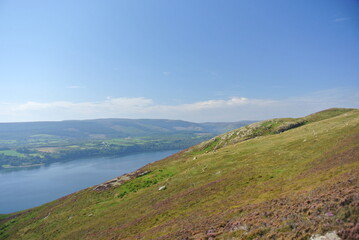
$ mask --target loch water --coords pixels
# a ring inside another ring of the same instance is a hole
[[[0,169],[0,213],[10,213],[26,209],[40,205],[85,188],[101,183],[110,179],[135,170],[149,163],[162,159],[179,151],[180,150],[169,150],[165,151],[161,151],[140,153],[119,157],[88,158],[55,163],[45,166],[27,168],[7,169]]]

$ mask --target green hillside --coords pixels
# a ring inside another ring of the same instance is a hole
[[[0,217],[0,239],[190,239],[309,239],[316,234],[337,234],[343,239],[358,239],[359,195],[358,186],[359,164],[359,109],[329,109],[306,117],[295,119],[275,119],[253,124],[226,133],[169,157],[143,167],[135,172],[127,174],[99,185],[86,189],[33,209]]]

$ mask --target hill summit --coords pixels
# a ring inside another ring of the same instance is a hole
[[[93,187],[75,193],[38,207],[14,214],[0,216],[0,239],[253,239],[333,239],[358,239],[359,193],[358,189],[359,157],[359,109],[329,109],[301,118],[275,119],[252,124],[226,133],[132,172]]]

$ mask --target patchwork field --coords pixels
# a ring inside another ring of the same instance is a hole
[[[168,120],[158,120],[144,119],[140,120],[126,119],[100,119],[98,120],[66,121],[56,122],[0,123],[0,168],[23,167],[38,165],[89,157],[118,156],[138,152],[178,149],[184,149],[208,139],[220,133],[251,123],[252,121],[245,121],[230,123],[194,123],[182,121]]]

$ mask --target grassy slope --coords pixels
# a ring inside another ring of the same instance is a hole
[[[144,167],[140,171],[151,170],[149,174],[134,178],[120,186],[101,191],[89,188],[28,211],[0,221],[0,239],[186,239],[207,239],[211,238],[226,239],[237,237],[241,239],[271,238],[288,239],[294,238],[305,239],[313,234],[336,230],[345,239],[353,238],[358,218],[358,196],[357,181],[359,162],[359,111],[334,109],[306,117],[304,125],[276,134],[279,126],[298,120],[286,119],[271,128],[261,129],[269,125],[265,122],[259,129],[262,133],[245,136],[246,141],[240,140],[232,141],[234,136],[222,135],[220,139],[200,145]],[[166,189],[158,192],[159,187],[165,185]]]

